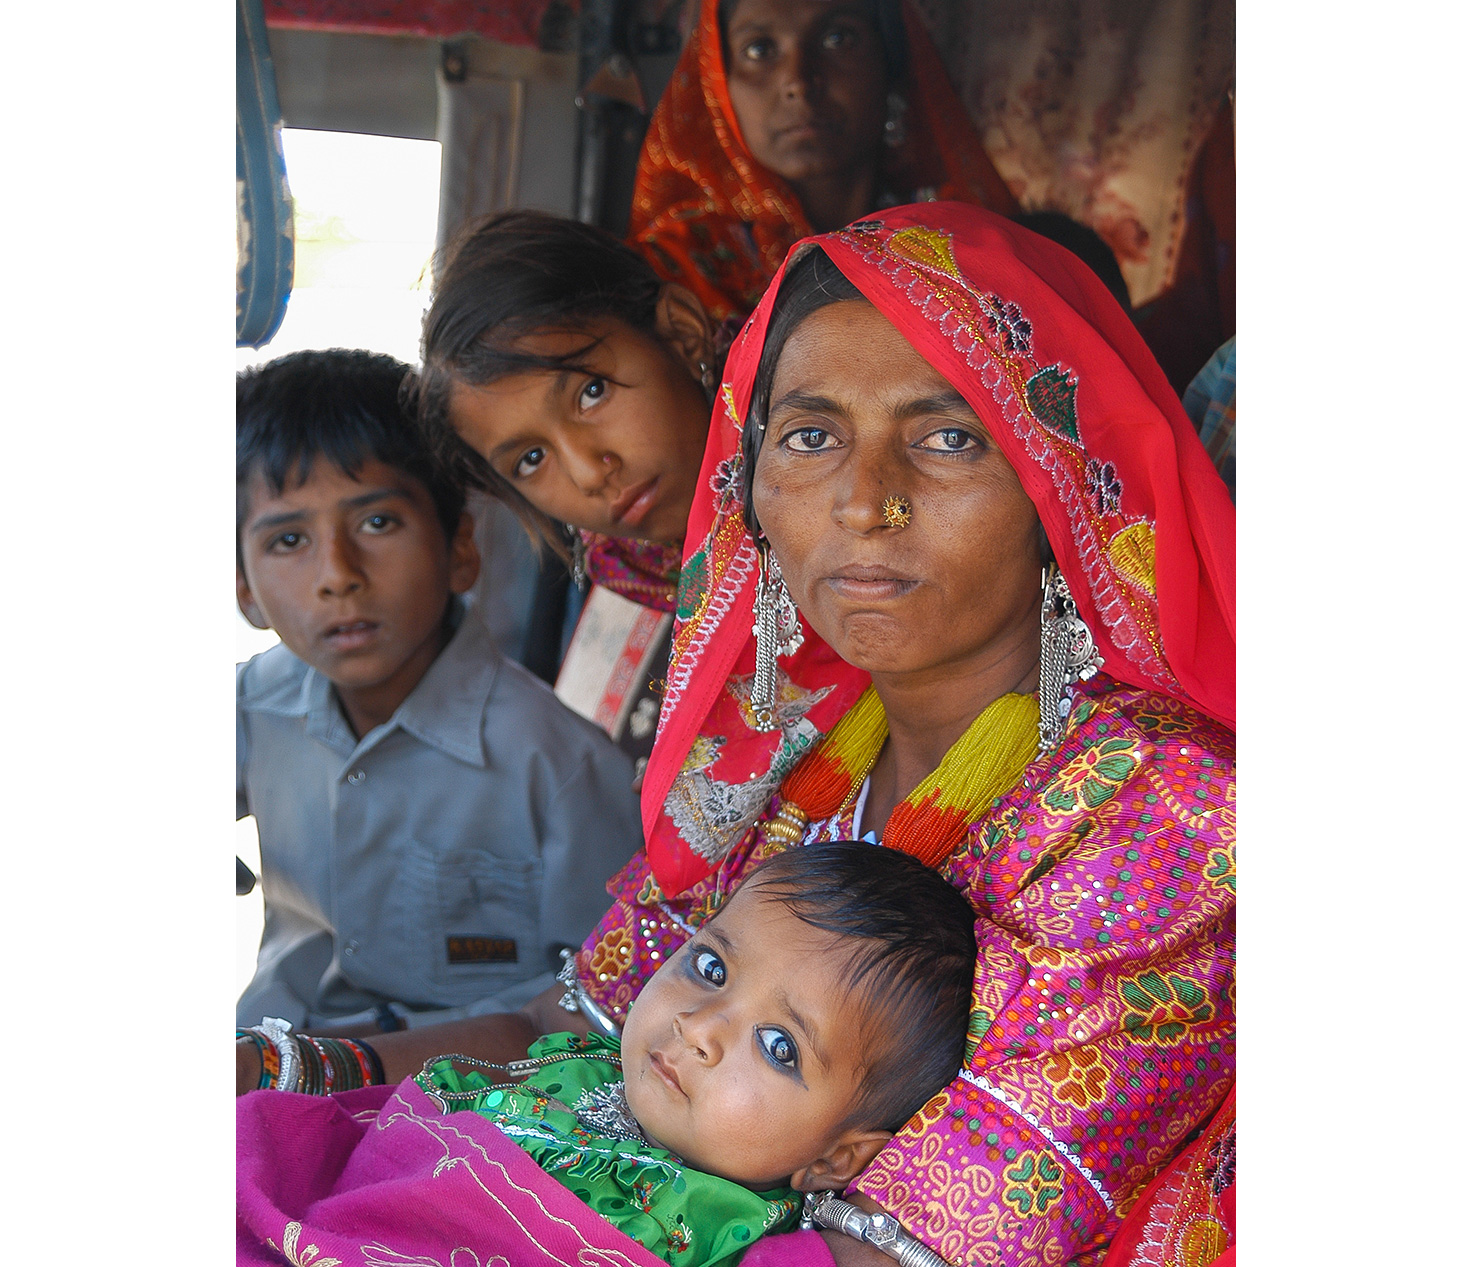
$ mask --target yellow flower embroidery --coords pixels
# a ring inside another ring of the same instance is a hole
[[[943,232],[919,226],[899,230],[891,238],[888,245],[892,252],[915,262],[943,272],[955,279],[961,277],[955,260],[948,235]]]
[[[1108,553],[1116,571],[1123,577],[1154,596],[1156,589],[1155,564],[1155,542],[1153,529],[1146,523],[1137,523],[1121,530],[1108,543]]]

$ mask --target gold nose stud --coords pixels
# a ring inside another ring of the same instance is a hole
[[[895,528],[904,528],[911,522],[912,508],[906,497],[893,495],[886,498],[883,503],[881,509],[882,516],[886,525]]]

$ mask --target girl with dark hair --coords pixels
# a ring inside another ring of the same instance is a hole
[[[672,611],[681,547],[705,442],[717,365],[713,329],[698,301],[681,286],[663,283],[635,252],[597,228],[538,212],[515,210],[472,225],[448,254],[423,329],[419,421],[466,483],[507,503],[538,542],[573,560],[589,579],[655,610]]]
[[[880,206],[937,197],[968,200],[1010,215],[1019,207],[982,148],[925,29],[906,0],[701,0],[698,22],[647,131],[636,179],[628,238],[664,279],[686,285],[717,320],[751,311],[793,242],[816,231],[831,231]]]

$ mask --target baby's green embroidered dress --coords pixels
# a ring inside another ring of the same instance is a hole
[[[761,1234],[788,1229],[797,1219],[800,1196],[788,1188],[759,1193],[684,1165],[674,1154],[638,1138],[616,1138],[621,1120],[628,1123],[630,1135],[638,1127],[626,1113],[618,1042],[595,1034],[582,1039],[566,1033],[542,1037],[529,1049],[529,1059],[553,1057],[513,1089],[497,1089],[477,1072],[458,1072],[448,1060],[437,1062],[417,1080],[427,1093],[482,1091],[474,1101],[447,1102],[447,1111],[474,1110],[493,1122],[543,1169],[621,1231],[668,1262],[684,1267],[729,1267]]]

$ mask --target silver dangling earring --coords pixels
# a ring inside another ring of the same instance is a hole
[[[714,399],[715,382],[714,373],[711,365],[705,361],[700,361],[699,366],[700,375],[699,381],[708,398]]]
[[[1104,663],[1089,628],[1079,616],[1076,605],[1063,574],[1053,562],[1042,571],[1041,651],[1038,695],[1039,703],[1039,738],[1038,755],[1043,756],[1058,745],[1069,706],[1064,696],[1064,689],[1073,682],[1088,680]]]
[[[778,672],[776,659],[779,654],[791,656],[802,646],[804,639],[797,611],[783,580],[777,560],[771,554],[768,542],[763,538],[758,540],[759,570],[753,604],[753,632],[756,638],[756,660],[750,699],[757,731],[769,732],[780,728],[776,713]]]
[[[891,148],[898,148],[904,144],[907,137],[905,119],[907,103],[900,92],[891,90],[887,96],[887,114],[884,126],[884,143]]]
[[[568,525],[570,536],[570,574],[576,588],[581,592],[586,591],[589,584],[586,547],[580,531],[575,527]]]

